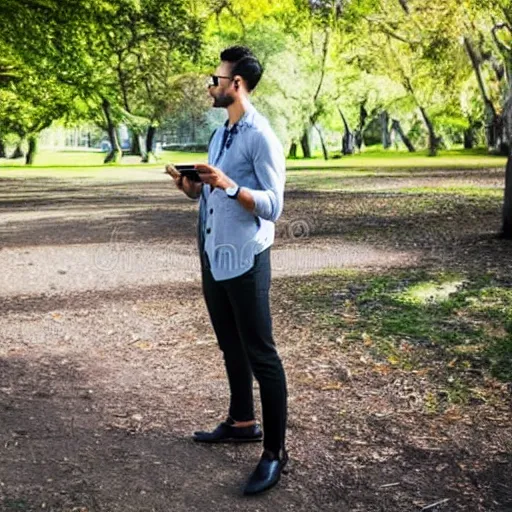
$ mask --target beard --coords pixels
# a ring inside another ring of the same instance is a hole
[[[216,108],[226,108],[233,104],[235,100],[230,96],[226,94],[219,94],[218,96],[214,96],[214,100],[213,107]]]

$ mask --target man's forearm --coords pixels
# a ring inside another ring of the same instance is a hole
[[[243,207],[250,212],[253,213],[255,208],[255,202],[253,197],[251,193],[247,189],[241,188],[239,193],[237,197],[238,200]]]

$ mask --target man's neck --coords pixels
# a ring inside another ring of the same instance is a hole
[[[246,97],[240,100],[233,103],[227,107],[228,115],[228,126],[231,127],[240,120],[245,113],[250,107],[250,102]]]

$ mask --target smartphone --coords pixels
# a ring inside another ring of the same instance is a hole
[[[202,181],[198,172],[195,168],[193,164],[178,164],[174,166],[180,173],[183,177],[187,177],[190,180],[196,182],[200,182]]]

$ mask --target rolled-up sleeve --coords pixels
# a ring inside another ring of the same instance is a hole
[[[276,222],[283,211],[286,163],[283,148],[279,140],[271,130],[267,130],[261,131],[259,130],[254,132],[251,143],[251,152],[253,159],[254,170],[260,189],[254,189],[244,188],[250,192],[253,197],[255,203],[254,214],[266,220]]]

